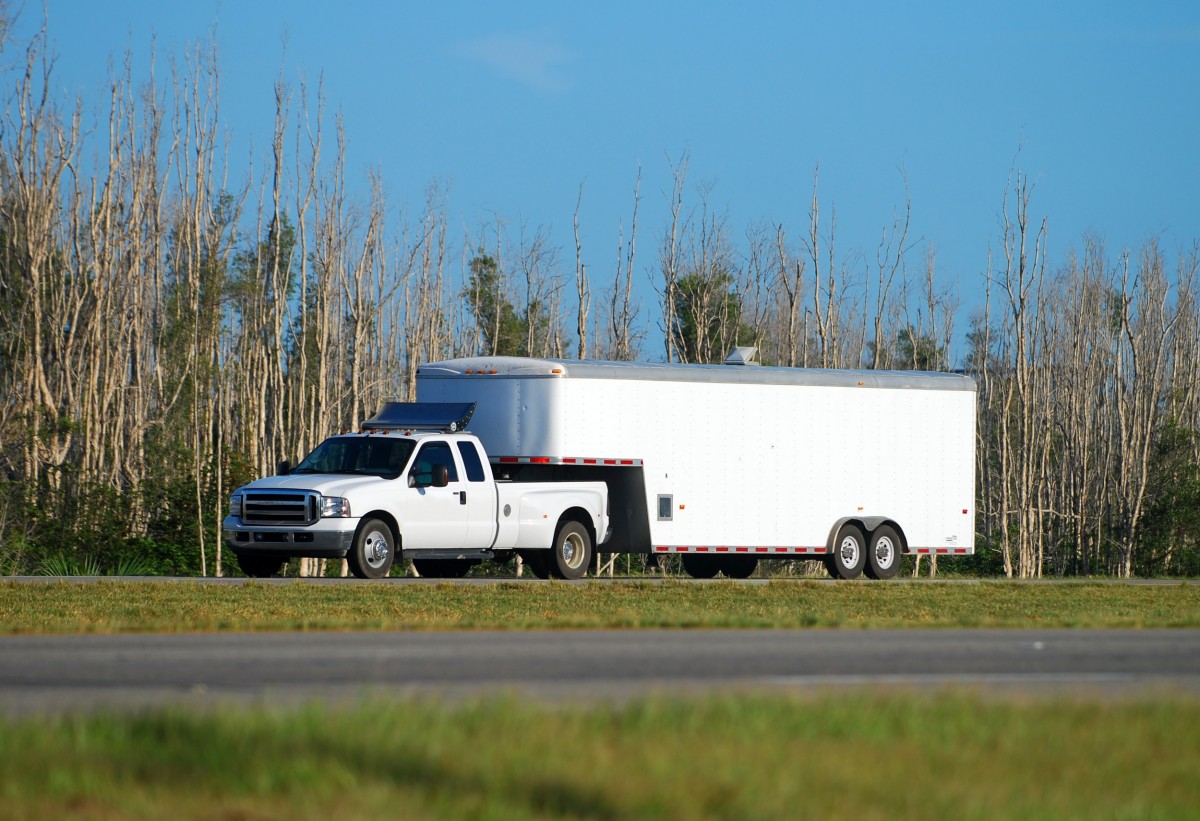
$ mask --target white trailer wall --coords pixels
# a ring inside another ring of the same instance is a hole
[[[824,551],[835,525],[851,517],[868,522],[892,520],[902,528],[910,549],[960,554],[973,552],[975,389],[970,378],[949,374],[828,371],[740,366],[641,365],[495,357],[455,360],[422,366],[418,373],[418,401],[473,401],[479,404],[468,428],[479,436],[494,460],[545,461],[555,464],[627,463],[642,464],[652,549],[666,551],[745,547],[761,554]],[[670,497],[669,520],[659,520],[660,496]]]

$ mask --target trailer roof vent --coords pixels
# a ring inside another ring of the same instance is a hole
[[[724,364],[729,365],[757,365],[761,363],[752,361],[757,353],[757,348],[752,346],[734,347],[724,360]]]
[[[476,408],[476,403],[419,403],[389,402],[373,417],[363,422],[362,428],[380,430],[389,429],[422,430],[431,430],[443,432],[453,432],[465,429]]]

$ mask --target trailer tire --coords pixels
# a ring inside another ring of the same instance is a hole
[[[699,579],[712,579],[721,571],[715,557],[707,555],[681,553],[681,561],[683,568],[691,577]]]
[[[832,551],[826,555],[826,565],[830,575],[836,579],[849,580],[857,578],[862,574],[866,559],[866,540],[862,530],[856,524],[846,524],[839,530],[834,542]]]
[[[240,553],[236,556],[239,567],[246,576],[253,578],[263,578],[270,577],[279,572],[285,559],[277,554],[273,555],[268,553]]]
[[[570,580],[581,578],[585,575],[591,562],[592,552],[591,539],[586,528],[578,522],[569,519],[559,524],[549,558],[550,570],[555,577]]]
[[[872,531],[865,570],[867,576],[872,579],[881,580],[887,580],[893,578],[898,572],[901,561],[901,541],[896,531],[891,526],[883,525]]]
[[[743,555],[724,556],[720,560],[721,571],[728,577],[735,579],[746,579],[752,576],[758,565],[758,560],[756,556]]]
[[[347,556],[349,567],[355,577],[367,579],[378,579],[388,575],[395,557],[395,543],[391,528],[383,521],[376,518],[367,518],[360,525],[355,535],[351,549]]]

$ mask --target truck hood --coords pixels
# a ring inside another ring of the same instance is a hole
[[[269,477],[257,480],[238,489],[239,491],[250,490],[312,490],[326,496],[352,496],[357,491],[378,488],[392,482],[403,481],[399,479],[388,479],[377,476],[345,475],[339,474],[300,474]]]

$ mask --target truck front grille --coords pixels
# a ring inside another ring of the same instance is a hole
[[[243,496],[242,520],[244,524],[292,526],[298,525],[305,526],[315,523],[320,517],[319,494],[312,491],[246,491]]]

